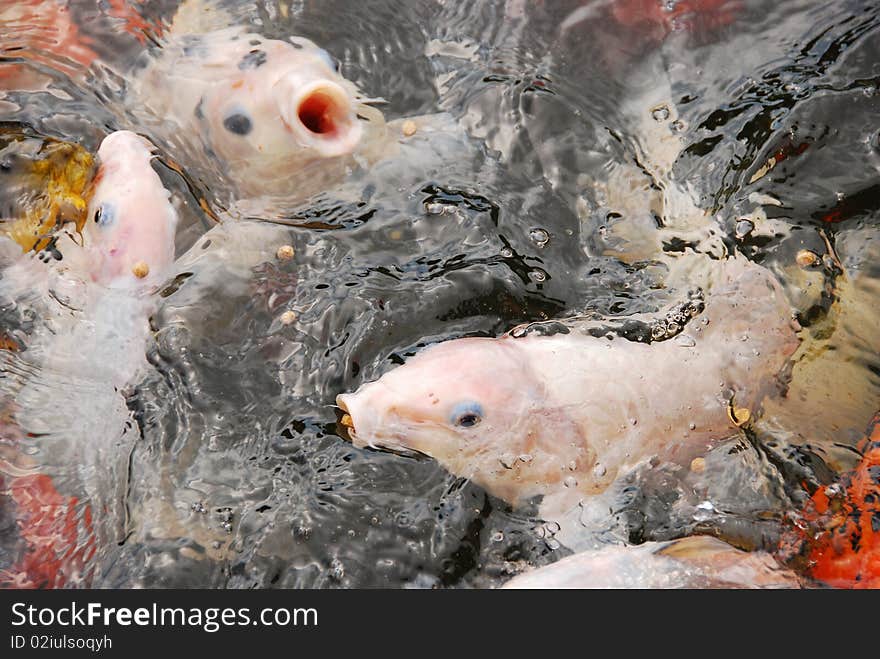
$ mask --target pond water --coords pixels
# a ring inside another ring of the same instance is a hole
[[[693,219],[683,216],[675,189],[695,200],[723,245],[767,267],[781,280],[803,329],[786,405],[767,402],[763,424],[714,448],[705,461],[724,465],[696,485],[686,466],[655,463],[624,477],[582,521],[584,538],[643,542],[708,531],[746,548],[772,548],[786,514],[801,505],[808,491],[858,462],[854,446],[880,404],[880,323],[880,6],[869,1],[657,0],[510,0],[214,2],[229,22],[270,38],[307,37],[323,48],[387,120],[445,113],[437,133],[378,166],[367,166],[305,198],[261,208],[240,204],[220,165],[149,123],[132,103],[132,85],[146,53],[159,51],[178,2],[16,0],[1,7],[0,116],[7,182],[0,179],[3,221],[9,224],[28,202],[9,158],[29,159],[21,144],[65,140],[94,153],[106,133],[122,128],[142,133],[158,146],[157,168],[179,209],[178,255],[194,247],[215,222],[248,222],[270,256],[193,268],[184,259],[162,287],[151,315],[146,367],[126,389],[107,393],[101,374],[114,354],[92,349],[76,377],[41,368],[27,354],[54,351],[45,300],[4,298],[0,309],[2,366],[0,568],[8,575],[36,549],[20,526],[22,505],[8,489],[23,472],[48,474],[58,497],[57,532],[68,539],[63,561],[77,563],[57,585],[119,587],[495,587],[522,570],[556,561],[577,547],[529,507],[514,508],[427,459],[351,446],[335,398],[381,375],[430,343],[466,336],[497,336],[522,323],[587,313],[606,319],[656,312],[669,303],[652,260],[693,246]],[[22,412],[25,396],[54,411],[51,421]],[[291,261],[273,258],[277,245],[296,249]]]

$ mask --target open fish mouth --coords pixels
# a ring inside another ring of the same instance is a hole
[[[299,85],[296,80],[285,80],[280,83],[278,88],[281,117],[289,129],[304,144],[314,149],[323,157],[333,157],[348,154],[355,150],[362,138],[362,128],[357,120],[355,103],[346,90],[340,85],[330,80],[316,80]]]
[[[383,441],[375,442],[371,439],[366,440],[359,435],[355,428],[354,421],[349,403],[345,401],[346,395],[339,395],[336,401],[336,406],[341,413],[337,421],[337,430],[340,436],[359,448],[366,448],[391,453],[405,457],[417,459],[432,459],[429,455],[417,450],[403,445],[398,441],[390,437]]]
[[[354,443],[356,436],[354,424],[349,407],[345,400],[343,395],[338,395],[336,401],[336,408],[342,412],[341,416],[337,420],[337,427],[341,429],[348,439]]]

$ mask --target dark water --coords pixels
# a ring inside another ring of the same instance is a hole
[[[665,300],[648,262],[651,249],[682,250],[690,240],[663,181],[675,181],[714,214],[720,240],[773,270],[787,286],[807,338],[828,344],[800,394],[806,410],[715,448],[708,461],[726,465],[713,480],[697,480],[680,467],[664,464],[632,474],[610,494],[610,515],[588,523],[590,534],[639,542],[708,530],[747,547],[771,547],[784,514],[805,497],[801,482],[824,483],[858,458],[851,449],[877,406],[880,381],[876,330],[878,263],[876,259],[880,195],[880,7],[870,2],[563,1],[229,3],[231,19],[269,37],[306,36],[341,62],[341,72],[378,103],[387,120],[446,111],[461,135],[415,160],[368,172],[266,220],[279,224],[272,241],[294,245],[295,259],[248,264],[196,278],[180,267],[151,319],[150,371],[125,394],[129,427],[99,461],[53,467],[61,491],[106,506],[84,583],[101,586],[310,587],[490,587],[529,566],[543,565],[571,552],[530,509],[515,510],[429,461],[351,447],[338,424],[335,396],[375,378],[431,342],[469,335],[496,336],[517,324],[587,311],[614,317],[658,310]],[[26,29],[0,13],[23,48],[5,50],[0,67],[21,66],[40,75],[40,85],[21,85],[22,75],[0,78],[0,120],[28,125],[35,134],[77,142],[93,152],[106,132],[120,128],[146,132],[125,108],[126,79],[140,52],[159,43],[154,29],[173,14],[175,2],[144,3],[147,30],[123,31],[112,7],[70,2],[70,17],[99,56],[85,79],[70,72],[84,69],[28,42]],[[200,197],[221,217],[226,207],[223,184],[159,141],[161,174],[181,205],[180,254],[214,223],[198,206]],[[0,567],[12,568],[25,550],[6,496],[0,514]],[[860,290],[840,288],[834,263],[804,274],[794,261],[801,249],[825,256],[830,246]],[[5,330],[26,344],[39,320],[25,304],[3,307]],[[72,423],[91,414],[88,382],[60,397]],[[4,431],[4,456],[24,444],[36,458],[53,465],[49,447]],[[835,397],[834,373],[853,383],[857,394]],[[850,316],[834,314],[841,294],[859,298]],[[670,135],[678,145],[670,158],[655,146]],[[298,316],[290,326],[278,321],[288,308]]]

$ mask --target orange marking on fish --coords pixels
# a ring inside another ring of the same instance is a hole
[[[620,25],[634,26],[640,24],[652,24],[660,28],[666,33],[672,32],[676,22],[687,29],[694,30],[698,26],[704,29],[716,29],[732,23],[741,4],[738,0],[682,0],[670,5],[654,0],[615,0],[612,6],[612,14]]]
[[[83,73],[98,56],[90,47],[92,40],[81,33],[70,17],[68,8],[54,1],[30,0],[0,10],[0,22],[5,23],[4,46],[5,50],[13,50],[25,61],[4,72],[7,77],[24,76],[29,65],[36,64],[44,66],[70,77]]]
[[[109,16],[123,20],[123,29],[137,39],[140,43],[144,44],[150,34],[155,37],[161,37],[163,33],[163,28],[161,24],[154,24],[144,19],[143,15],[130,5],[135,4],[142,6],[144,3],[136,0],[110,0],[111,7],[107,12]]]
[[[87,575],[87,567],[96,550],[91,511],[85,506],[80,521],[77,509],[79,501],[76,497],[67,497],[57,491],[50,477],[44,474],[35,474],[11,479],[8,493],[16,507],[14,512],[21,539],[25,542],[26,550],[20,561],[10,570],[0,571],[0,587],[11,588],[60,588],[69,585],[81,585],[79,580]]]
[[[5,334],[0,334],[0,350],[5,350],[13,352],[18,352],[21,348],[19,344],[12,338]]]
[[[781,553],[785,559],[804,564],[804,570],[814,579],[832,587],[856,589],[880,588],[880,412],[872,420],[865,438],[857,445],[863,456],[856,469],[840,478],[841,489],[821,488],[815,492],[802,516],[803,525],[794,528],[785,533],[780,544]]]

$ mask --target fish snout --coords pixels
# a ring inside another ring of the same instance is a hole
[[[397,393],[392,390],[381,380],[362,384],[355,392],[338,395],[335,402],[343,413],[340,424],[346,427],[353,445],[359,448],[395,448],[398,443],[396,435],[399,423],[395,401]]]
[[[297,77],[289,76],[276,84],[276,98],[282,118],[285,124],[301,143],[317,152],[322,157],[332,157],[345,155],[354,151],[360,142],[362,129],[357,117],[355,102],[343,86],[331,80],[323,79],[304,81]]]
[[[354,393],[337,395],[336,405],[343,413],[338,423],[345,427],[346,432],[353,445],[358,448],[369,448],[383,450],[418,459],[431,456],[413,445],[408,437],[407,427],[401,425],[396,405],[382,407],[388,392],[381,382],[372,382],[364,385]]]
[[[339,423],[344,426],[353,445],[359,448],[362,448],[370,444],[362,440],[362,436],[358,435],[355,424],[355,416],[360,423],[364,420],[365,412],[358,397],[358,393],[339,394],[336,398],[336,405],[343,413]],[[362,423],[358,425],[362,428]]]

